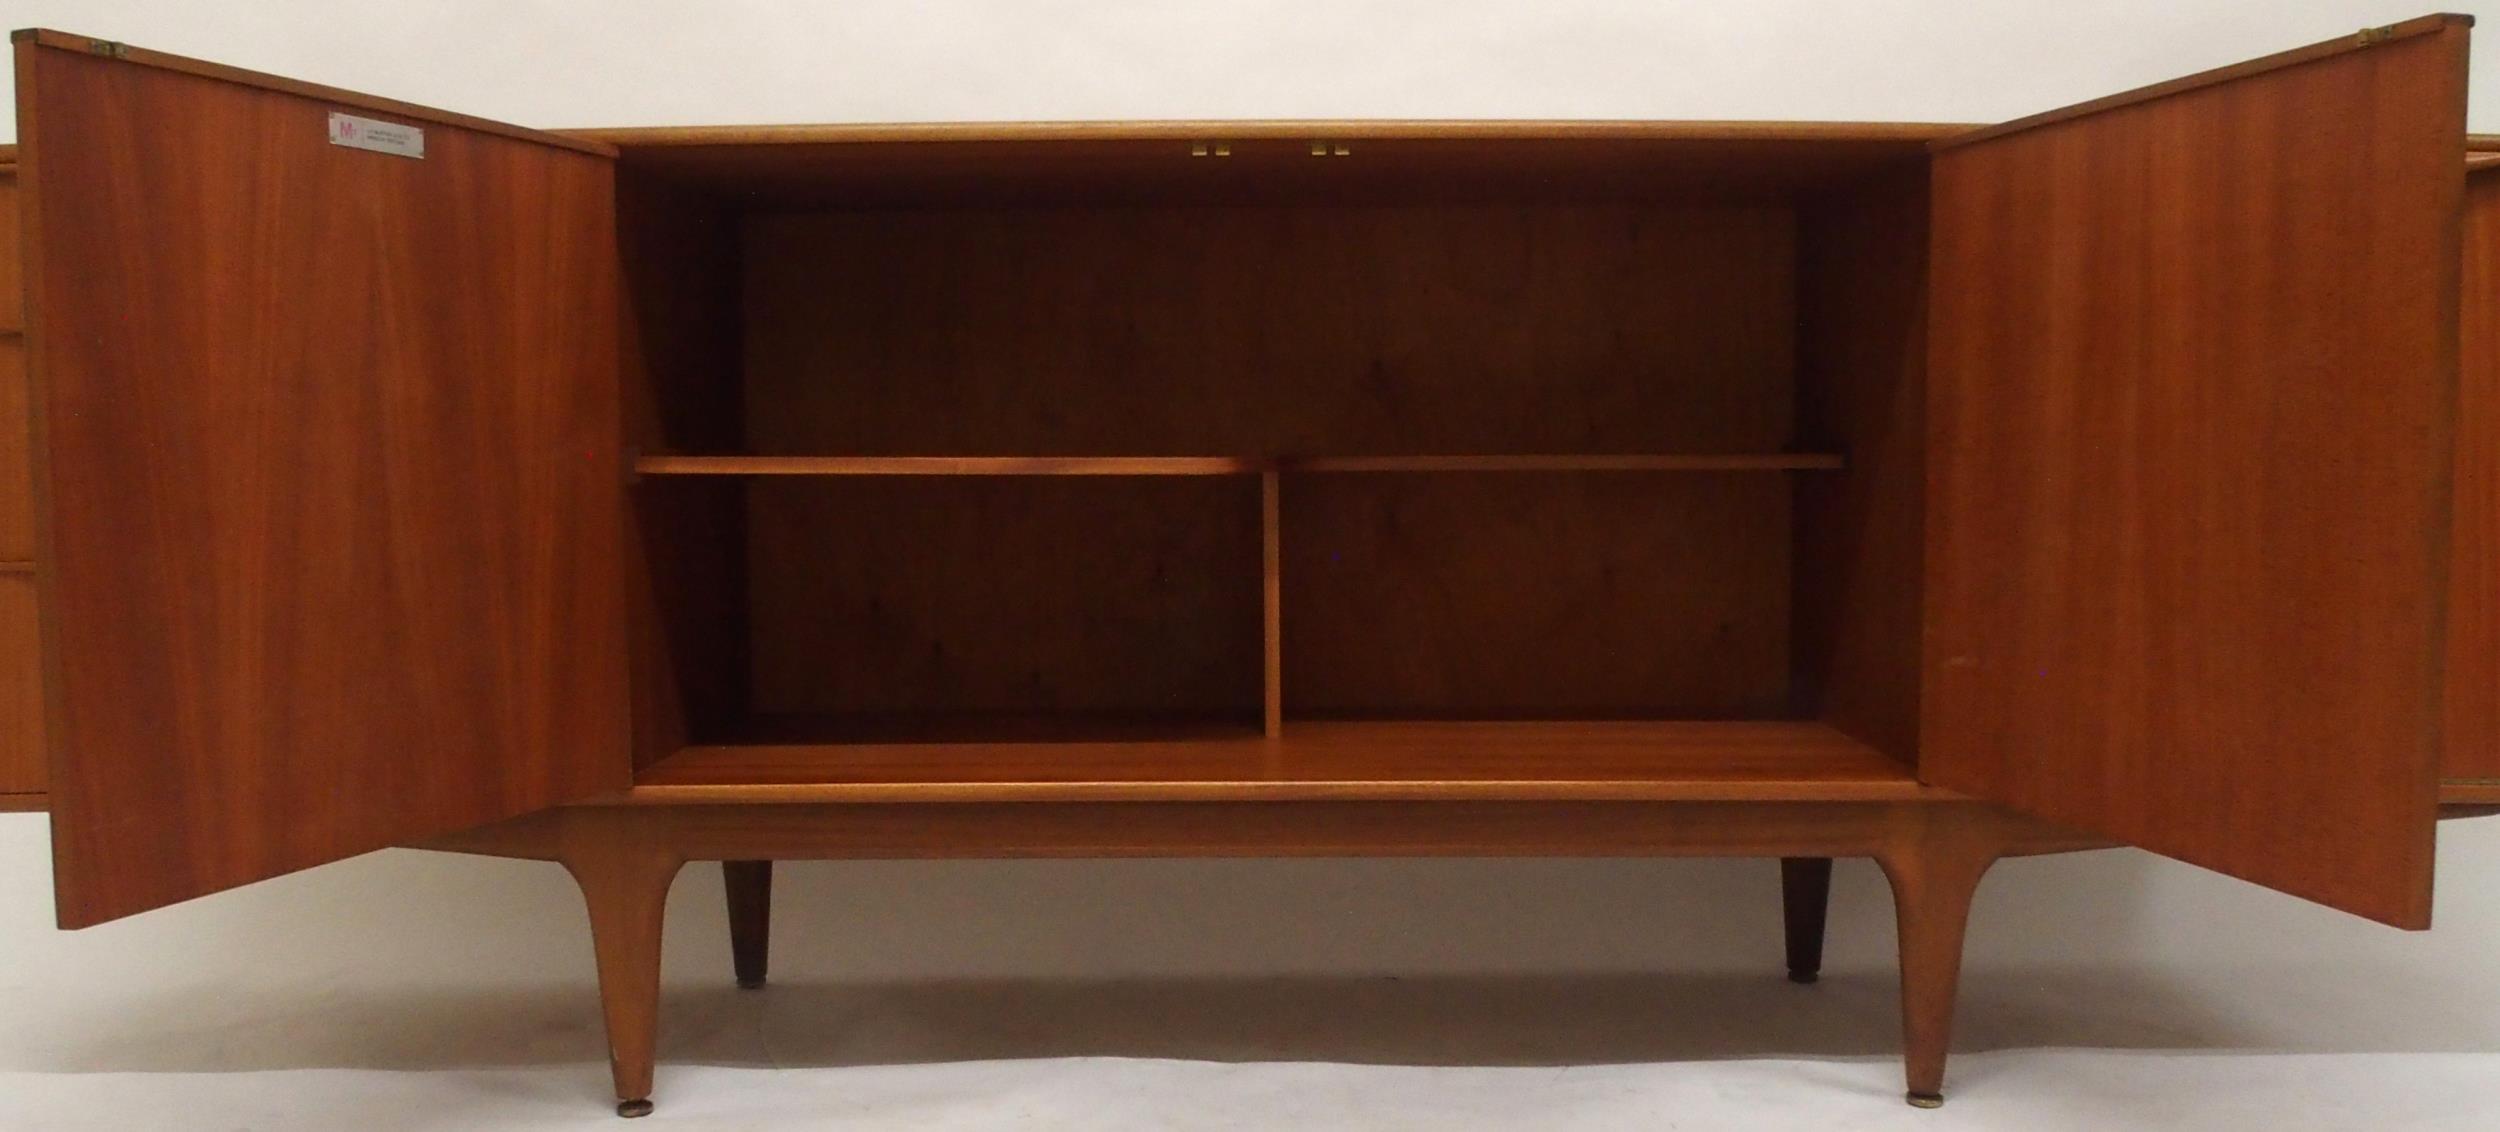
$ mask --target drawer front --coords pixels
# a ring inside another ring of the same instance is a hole
[[[46,786],[33,561],[33,502],[23,304],[20,280],[18,187],[13,164],[0,164],[0,810],[42,809]]]

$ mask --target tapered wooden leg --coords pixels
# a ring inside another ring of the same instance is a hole
[[[636,840],[630,827],[585,826],[580,835],[568,837],[562,860],[583,891],[590,921],[619,1115],[633,1118],[651,1113],[663,919],[667,892],[683,861],[663,850]]]
[[[1943,1104],[1942,1083],[1950,1041],[1960,965],[1970,906],[1980,880],[2002,851],[2004,844],[1982,832],[1963,832],[1947,828],[1910,836],[1878,857],[1894,891],[1899,941],[1907,1101],[1916,1107],[1933,1108]]]
[[[767,973],[771,900],[772,861],[756,860],[722,862],[736,983],[743,990],[763,987]]]
[[[1833,863],[1830,858],[1782,858],[1781,871],[1787,967],[1790,981],[1808,985],[1818,980],[1823,955],[1829,892]]]

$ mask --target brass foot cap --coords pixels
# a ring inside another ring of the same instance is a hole
[[[1912,1106],[1923,1109],[1936,1109],[1941,1108],[1944,1102],[1944,1097],[1939,1093],[1907,1092],[1906,1097],[1907,1103]]]
[[[646,1116],[654,1111],[654,1104],[649,1099],[634,1099],[619,1102],[616,1108],[618,1116],[624,1118],[636,1118]]]
[[[1810,985],[1819,981],[1819,972],[1808,970],[1791,970],[1788,975],[1789,980],[1794,983],[1802,985]]]

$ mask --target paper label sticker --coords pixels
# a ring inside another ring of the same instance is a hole
[[[422,128],[331,111],[328,117],[329,140],[332,144],[419,159],[424,157],[424,133]]]

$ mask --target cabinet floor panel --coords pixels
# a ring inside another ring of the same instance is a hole
[[[646,803],[792,802],[1204,801],[1253,799],[1684,800],[1901,800],[1952,796],[1917,784],[1910,767],[1819,722],[1291,722],[1279,738],[1237,737],[1060,742],[954,742],[693,746],[646,768],[626,799]]]

